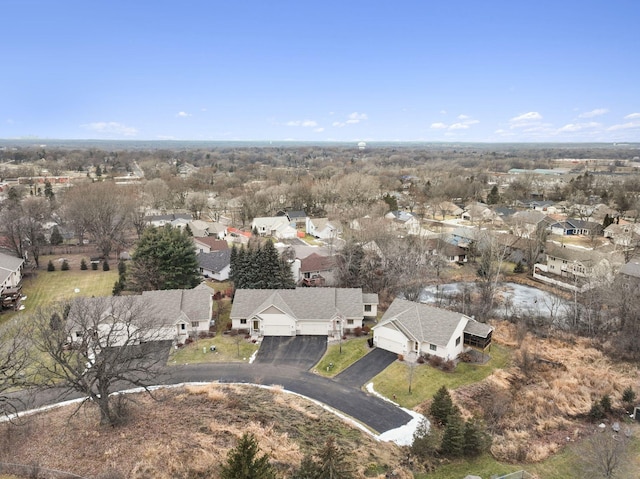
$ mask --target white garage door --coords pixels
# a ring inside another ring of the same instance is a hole
[[[292,336],[295,334],[290,325],[287,324],[283,325],[273,324],[268,325],[264,325],[263,334],[265,336]]]
[[[300,330],[298,334],[303,335],[321,335],[328,336],[328,326],[327,322],[304,322],[300,321],[299,323]]]
[[[404,347],[404,343],[382,336],[375,336],[375,343],[377,347],[399,354],[406,354]]]

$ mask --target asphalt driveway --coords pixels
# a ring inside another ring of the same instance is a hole
[[[322,357],[325,353],[327,348],[327,336],[305,336],[283,337],[268,336],[263,338],[259,349],[253,364],[278,365],[284,365],[295,366],[304,370],[308,370],[314,366]]]
[[[379,348],[375,348],[350,366],[334,377],[334,380],[351,387],[356,388],[360,388],[371,379],[380,373],[390,365],[397,359],[397,354]]]

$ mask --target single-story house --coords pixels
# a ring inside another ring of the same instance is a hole
[[[603,231],[604,237],[611,239],[612,243],[617,246],[628,247],[636,243],[640,237],[640,225],[626,222],[624,220],[620,224],[616,223],[613,223],[607,226]]]
[[[295,227],[291,226],[287,217],[285,216],[277,216],[273,217],[262,217],[254,218],[251,225],[251,230],[256,231],[259,236],[271,236],[280,239],[292,239],[297,237],[297,231]]]
[[[208,253],[214,251],[221,251],[230,248],[226,240],[222,240],[212,236],[208,236],[206,237],[194,237],[193,240],[195,248],[197,253]]]
[[[306,233],[317,238],[328,240],[337,238],[341,232],[340,225],[336,222],[331,221],[327,218],[307,218],[306,223]]]
[[[362,326],[365,315],[373,315],[378,303],[377,294],[363,294],[361,288],[297,288],[272,290],[258,289],[242,289],[236,290],[230,315],[233,329],[247,331],[254,336],[292,336],[303,335],[340,336],[349,331]]]
[[[161,227],[171,223],[173,226],[176,220],[185,224],[186,224],[192,220],[192,214],[184,214],[174,213],[176,214],[155,215],[151,216],[147,216],[145,219],[148,224],[152,226]]]
[[[313,252],[312,254],[300,260],[298,283],[304,286],[331,286],[334,282],[334,272],[336,264],[334,256],[323,256]]]
[[[549,225],[548,229],[552,234],[561,235],[583,235],[588,236],[592,234],[599,235],[602,231],[602,225],[598,223],[570,218],[563,221],[558,221]]]
[[[393,221],[393,224],[407,231],[408,234],[418,234],[420,230],[420,220],[414,215],[412,213],[399,210],[395,210],[397,211],[392,211],[385,214],[385,218]]]
[[[189,290],[170,290],[146,291],[136,296],[124,296],[77,298],[72,304],[67,320],[71,342],[82,340],[83,335],[93,329],[89,323],[98,323],[97,339],[102,347],[112,347],[144,342],[171,340],[182,345],[189,336],[195,336],[202,332],[207,332],[212,324],[213,290],[203,283],[196,288]]]
[[[196,255],[200,272],[205,278],[211,278],[218,281],[226,281],[229,277],[231,267],[230,264],[231,250],[227,248],[224,250],[208,252],[201,252]]]
[[[283,216],[287,217],[291,225],[295,227],[301,227],[305,226],[307,217],[306,211],[302,210],[281,210],[276,213],[276,216]]]
[[[226,237],[227,233],[227,226],[221,223],[217,222],[208,221],[200,220],[194,220],[189,223],[189,227],[194,237],[214,237],[218,239],[222,240]]]
[[[463,263],[467,262],[467,251],[459,246],[449,243],[442,239],[438,238],[428,239],[425,244],[426,253],[433,256],[439,256],[443,258],[448,262],[453,263]]]
[[[493,328],[487,324],[481,323],[463,314],[432,306],[396,298],[385,313],[379,323],[373,327],[373,342],[375,346],[402,355],[409,360],[424,355],[434,355],[449,360],[453,360],[461,353],[473,347],[483,350],[490,346]]]

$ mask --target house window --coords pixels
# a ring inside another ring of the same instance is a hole
[[[199,323],[198,321],[195,321],[191,322],[191,327],[193,328],[197,328],[199,327]]]
[[[455,345],[457,346],[459,345],[461,341],[461,337],[458,337],[456,340]]]
[[[240,320],[240,324],[246,325],[247,323],[247,319],[245,318],[241,319]]]
[[[433,344],[429,344],[431,345],[429,346],[431,351],[435,351],[437,350],[437,346]]]
[[[187,329],[186,328],[186,324],[185,323],[181,323],[180,325],[180,329],[183,330]]]
[[[367,304],[365,305],[364,306],[364,311],[367,312],[371,312],[372,310],[372,305]]]
[[[348,325],[352,325],[354,324],[354,320],[352,319],[348,319],[347,322]]]
[[[76,337],[77,339],[81,339],[83,335],[82,336],[82,332],[78,331],[76,333]]]

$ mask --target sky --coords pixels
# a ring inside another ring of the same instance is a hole
[[[418,1],[302,0],[175,0],[1,0],[2,36],[0,43],[0,138],[164,140],[355,141],[496,142],[640,142],[640,3],[636,0],[498,0]]]

